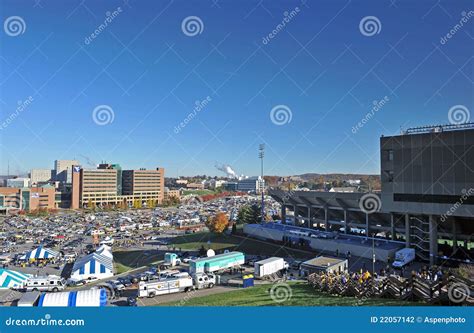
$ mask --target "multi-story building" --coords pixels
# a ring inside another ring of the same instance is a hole
[[[72,181],[72,170],[74,165],[79,165],[80,163],[76,160],[57,160],[54,162],[55,178],[56,180],[65,183],[71,183]]]
[[[263,180],[260,176],[258,177],[251,177],[242,179],[238,181],[238,183],[237,187],[238,191],[247,192],[261,193],[262,190],[264,190],[264,178]]]
[[[29,187],[30,183],[30,178],[26,178],[18,177],[20,178],[15,178],[7,179],[6,182],[6,186],[9,187],[20,188],[24,188]]]
[[[166,187],[164,189],[164,196],[163,200],[166,201],[172,198],[173,197],[178,199],[179,200],[181,196],[181,191],[178,189],[170,189]]]
[[[7,211],[20,211],[18,210],[32,211],[40,209],[52,209],[56,208],[55,199],[55,188],[49,185],[41,187],[23,188],[10,188],[6,187],[0,188],[0,210]]]
[[[102,164],[96,169],[84,169],[79,166],[74,166],[72,176],[72,185],[71,208],[76,209],[86,207],[90,205],[96,206],[125,204],[130,206],[138,200],[141,204],[146,204],[150,201],[157,203],[162,203],[164,194],[164,169],[160,168],[153,170],[122,170],[120,166],[116,164]]]
[[[164,187],[164,169],[157,168],[156,170],[147,170],[143,169],[137,170],[124,170],[122,175],[123,193],[125,195],[131,195],[133,194],[146,196],[151,195],[163,195],[163,191],[160,190]]]
[[[202,190],[205,188],[203,183],[187,183],[186,186],[187,189]]]
[[[54,174],[53,170],[47,169],[32,169],[30,172],[31,185],[34,186],[43,183],[47,183],[53,180],[53,176]]]
[[[207,180],[206,184],[209,189],[213,189],[214,190],[223,186],[226,182],[226,180],[220,180],[212,179],[208,181]]]

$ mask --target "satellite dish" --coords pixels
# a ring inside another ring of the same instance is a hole
[[[210,257],[215,256],[215,251],[213,249],[209,249],[207,252],[207,257]]]

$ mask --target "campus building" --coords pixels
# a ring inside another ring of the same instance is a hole
[[[54,170],[48,169],[32,169],[30,172],[30,181],[32,186],[39,185],[37,184],[47,183],[53,180],[54,176]]]
[[[52,209],[57,208],[55,201],[55,188],[49,185],[41,187],[21,188],[0,187],[0,210],[3,213],[23,211],[32,211],[42,209]]]
[[[19,177],[17,178],[6,179],[6,185],[7,187],[18,188],[22,188],[29,187],[30,183],[30,179],[28,178]]]
[[[99,206],[124,204],[130,206],[138,201],[145,206],[149,201],[159,204],[163,201],[164,193],[164,168],[158,168],[155,170],[122,170],[119,164],[100,164],[97,169],[84,169],[79,166],[74,166],[72,174],[71,209],[77,209],[89,206]]]
[[[309,228],[315,228],[328,231],[340,231],[344,234],[358,235],[367,238],[375,236],[384,238],[388,241],[415,248],[419,257],[433,264],[441,260],[473,260],[473,251],[468,245],[474,233],[474,124],[411,128],[398,136],[381,137],[380,142],[382,192],[378,193],[354,193],[270,190],[269,194],[282,204],[282,221]]]
[[[55,180],[56,180],[63,183],[71,183],[72,181],[72,170],[74,165],[79,165],[80,163],[76,160],[55,160],[54,164]]]
[[[264,189],[264,179],[263,179],[259,176],[257,177],[252,177],[244,178],[238,181],[237,186],[237,190],[240,191],[244,192],[261,193]]]

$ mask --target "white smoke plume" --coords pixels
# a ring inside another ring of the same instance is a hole
[[[226,173],[227,177],[230,178],[238,178],[237,174],[236,173],[230,165],[226,164],[222,164],[216,163],[215,166],[217,169],[225,173]]]

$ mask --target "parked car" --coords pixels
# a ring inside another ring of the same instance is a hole
[[[188,263],[193,260],[199,259],[199,257],[193,256],[189,256],[182,259],[182,260],[184,263]]]

